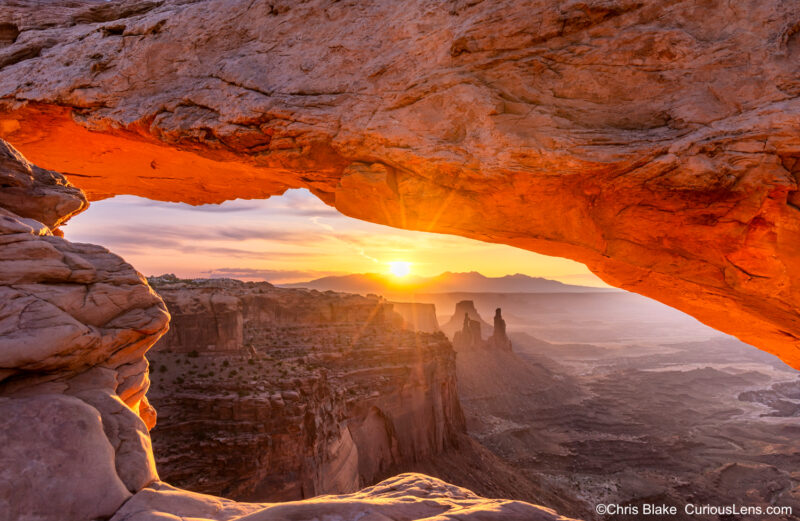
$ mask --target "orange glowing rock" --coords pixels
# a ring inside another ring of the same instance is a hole
[[[260,198],[304,186],[347,215],[393,226],[463,235],[581,261],[610,284],[653,297],[800,367],[800,216],[797,177],[800,172],[800,59],[799,33],[784,22],[793,16],[792,5],[771,0],[743,9],[711,4],[615,1],[609,4],[491,2],[442,4],[378,2],[357,10],[338,3],[322,9],[303,4],[269,4],[216,0],[191,4],[169,1],[101,5],[87,1],[45,9],[22,1],[8,8],[8,18],[24,31],[0,49],[0,134],[42,166],[64,172],[93,199],[123,194],[199,204],[239,197]]]

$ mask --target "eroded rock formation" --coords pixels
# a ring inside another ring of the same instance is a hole
[[[148,432],[156,417],[145,396],[149,383],[145,352],[166,329],[169,318],[163,303],[136,271],[117,256],[98,246],[70,243],[52,232],[86,205],[85,197],[59,174],[32,166],[6,143],[0,144],[0,371],[0,520],[40,519],[93,519],[111,516],[132,494],[157,479]]]
[[[391,302],[393,311],[399,314],[403,319],[403,327],[413,330],[430,333],[439,331],[439,326],[436,314],[435,304],[414,302]]]
[[[475,309],[473,301],[462,301],[457,303],[456,312],[464,311],[463,316],[462,329],[453,333],[453,345],[458,353],[480,349],[512,352],[512,344],[506,333],[506,325],[501,313],[501,309],[497,307],[494,319],[494,325],[491,335],[484,341],[481,324],[485,323]],[[458,315],[454,315],[448,323],[452,323]]]
[[[347,215],[399,227],[457,234],[579,260],[610,284],[656,298],[800,367],[798,176],[800,172],[800,19],[794,3],[781,0],[593,1],[374,2],[367,6],[321,0],[303,3],[250,0],[71,2],[41,4],[31,0],[4,3],[0,41],[0,134],[44,167],[65,171],[94,198],[125,194],[196,203],[279,194],[288,188],[305,187]]]
[[[469,314],[465,313],[463,321],[462,329],[454,334],[453,341],[454,348],[460,352],[467,350],[478,349],[484,346],[481,330],[481,323],[470,318]]]
[[[493,321],[493,331],[487,340],[487,344],[489,348],[499,350],[508,351],[512,351],[512,345],[510,340],[507,335],[505,321],[502,317],[502,309],[497,307]]]
[[[465,316],[471,320],[477,322],[481,332],[492,332],[492,326],[483,320],[479,314],[472,300],[463,300],[456,303],[455,310],[453,314],[449,320],[440,327],[450,338],[454,338],[455,333],[463,330],[465,322]]]
[[[455,353],[444,335],[413,332],[400,328],[405,322],[393,311],[396,305],[377,297],[276,287],[266,282],[248,283],[232,280],[182,280],[164,276],[148,279],[166,303],[173,318],[169,334],[157,344],[150,357],[154,370],[151,400],[160,412],[159,423],[152,434],[162,479],[194,491],[253,501],[295,500],[322,494],[351,492],[458,446],[458,437],[466,431],[456,389]],[[220,344],[234,346],[220,351]]]

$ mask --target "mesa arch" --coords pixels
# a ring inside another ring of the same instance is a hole
[[[800,367],[800,194],[800,17],[790,3],[774,0],[729,3],[723,0],[483,1],[352,2],[256,0],[75,1],[49,4],[47,10],[30,0],[19,0],[3,7],[0,49],[0,135],[41,167],[64,172],[93,199],[122,194],[194,203],[280,194],[288,188],[305,187],[347,215],[394,226],[463,235],[581,261],[608,283],[655,298]]]

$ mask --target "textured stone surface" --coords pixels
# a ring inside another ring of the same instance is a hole
[[[290,187],[306,187],[347,215],[394,226],[464,235],[582,261],[609,283],[656,298],[800,367],[800,314],[797,175],[800,167],[800,19],[794,3],[781,0],[700,0],[482,1],[353,2],[248,0],[78,2],[41,4],[28,0],[4,3],[3,21],[7,28],[0,52],[0,134],[42,166],[67,172],[95,198],[124,193],[195,203],[278,194]]]
[[[457,521],[570,521],[570,519],[556,514],[550,510],[519,501],[489,500],[480,497],[468,490],[419,474],[402,474],[351,495],[323,496],[306,501],[274,504],[237,503],[215,497],[189,493],[159,483],[137,493],[110,521],[155,521],[179,517],[201,521],[219,520],[266,521],[307,520],[323,519],[327,521],[412,521],[416,520]]]
[[[86,198],[61,175],[32,166],[6,143],[0,142],[0,410],[0,519],[47,521],[105,518],[113,514],[131,494],[158,479],[147,428],[155,423],[154,412],[145,397],[149,382],[144,353],[166,329],[168,316],[161,300],[132,267],[100,246],[71,243],[53,234],[57,227],[86,206]]]
[[[79,399],[57,394],[43,394],[22,398],[0,397],[0,470],[0,521],[71,520],[104,518],[112,515],[131,494],[123,484],[115,471],[114,462],[114,450],[104,434],[98,411]]]
[[[0,140],[0,203],[0,207],[14,213],[23,218],[29,218],[39,221],[54,230],[61,224],[87,207],[86,197],[80,190],[69,184],[61,174],[45,170],[31,164],[16,150],[7,143]]]
[[[148,279],[167,304],[173,318],[170,331],[149,354],[154,370],[150,398],[159,411],[159,423],[152,433],[162,479],[194,491],[250,501],[294,500],[324,494],[353,492],[395,473],[411,469],[416,462],[429,460],[458,445],[459,435],[465,434],[464,419],[456,391],[455,353],[444,335],[413,332],[400,327],[405,321],[392,310],[398,305],[377,297],[276,287],[264,282],[245,283],[232,280],[180,280],[168,275]],[[230,346],[220,351],[223,340]]]

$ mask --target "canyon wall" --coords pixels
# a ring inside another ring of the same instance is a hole
[[[346,521],[369,518],[419,520],[436,516],[445,521],[472,519],[556,521],[563,518],[549,510],[523,502],[484,499],[467,490],[418,474],[404,474],[352,494],[281,504],[241,503],[177,489],[159,481],[149,431],[157,418],[145,395],[150,385],[146,352],[166,330],[169,316],[162,301],[139,273],[117,256],[96,245],[70,243],[59,236],[58,226],[86,207],[85,194],[69,184],[61,174],[32,166],[13,148],[0,141],[0,353],[0,521],[82,521],[100,519],[115,521],[152,521],[179,517],[207,521],[226,521],[243,516],[262,521],[329,516]],[[348,451],[336,449],[327,477],[356,464]],[[297,389],[270,396],[270,407],[277,409],[300,396]],[[242,419],[253,413],[252,401],[226,398],[224,406],[234,406]],[[360,432],[365,437],[375,432],[375,422],[367,412]],[[446,431],[422,431],[423,441],[446,440]],[[407,406],[404,397],[391,397],[383,407],[393,415],[392,407]],[[423,384],[425,368],[413,371],[405,379]],[[361,393],[375,381],[369,376],[362,382],[349,380]],[[303,421],[313,429],[314,415],[305,414]],[[352,485],[326,482],[323,475],[323,485],[333,488]],[[398,448],[409,441],[397,436]],[[411,443],[418,444],[421,439],[411,435]],[[428,353],[419,346],[421,360]],[[413,398],[411,404],[428,404]],[[403,359],[402,350],[392,356]]]
[[[151,399],[160,412],[160,422],[152,432],[158,466],[165,481],[196,491],[243,500],[295,500],[323,494],[351,492],[409,466],[455,447],[465,427],[456,389],[455,352],[442,334],[417,333],[401,328],[406,322],[393,311],[396,305],[379,298],[310,290],[277,288],[268,283],[247,283],[231,280],[180,280],[168,275],[149,279],[172,315],[171,330],[156,346],[150,356],[154,369]]]
[[[212,283],[201,279],[196,282],[178,279],[171,275],[149,278],[150,283],[160,288],[171,315],[171,330],[157,343],[159,347],[179,352],[198,351],[240,351],[245,343],[249,344],[259,328],[281,324],[316,326],[344,323],[378,323],[397,328],[404,324],[404,319],[394,313],[394,307],[391,303],[349,295],[330,296],[316,292],[283,292],[267,283],[244,285],[239,281],[219,278]]]
[[[438,321],[436,315],[436,309],[434,304],[413,302],[392,302],[393,310],[403,317],[403,327],[413,330],[431,333],[439,330]]]
[[[352,3],[318,0],[300,3],[270,0],[145,0],[49,2],[19,0],[4,3],[0,49],[0,135],[44,167],[66,172],[95,199],[122,193],[195,204],[282,194],[288,188],[307,188],[346,215],[397,227],[456,234],[578,260],[610,284],[653,297],[800,367],[800,280],[798,176],[800,169],[800,20],[795,3],[782,0],[727,0],[433,1]]]

